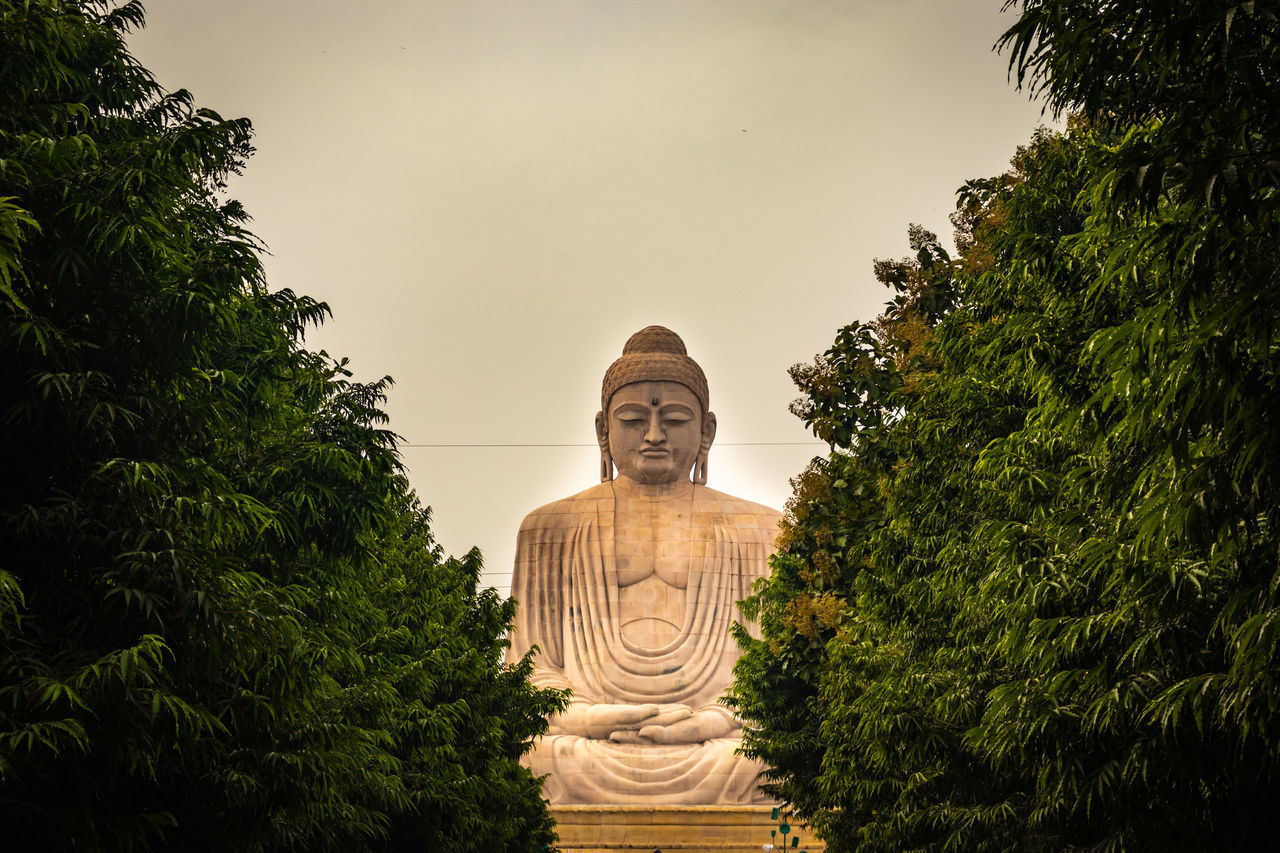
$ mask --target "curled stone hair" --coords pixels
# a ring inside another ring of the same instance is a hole
[[[606,371],[602,387],[601,410],[607,410],[610,398],[617,389],[630,383],[646,381],[674,381],[686,386],[698,397],[704,415],[709,409],[709,397],[707,380],[701,367],[689,356],[682,340],[676,333],[662,326],[653,325],[644,328],[631,336],[624,346],[622,355]]]

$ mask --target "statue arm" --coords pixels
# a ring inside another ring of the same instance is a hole
[[[563,672],[561,580],[558,537],[547,535],[554,532],[538,525],[536,517],[530,514],[518,533],[511,592],[519,607],[511,635],[511,658],[521,657],[536,647],[539,651],[536,662],[537,669],[550,675]],[[569,686],[565,683],[542,686]]]

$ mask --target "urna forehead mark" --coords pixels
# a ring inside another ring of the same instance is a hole
[[[700,399],[695,391],[682,383],[670,380],[641,380],[617,388],[611,394],[604,411],[608,414],[629,407],[637,407],[655,409],[688,409],[695,415],[703,412]]]

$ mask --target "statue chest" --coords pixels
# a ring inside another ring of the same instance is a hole
[[[690,528],[690,514],[687,505],[658,504],[625,508],[615,516],[614,541],[619,590],[620,624],[623,637],[638,647],[659,649],[683,634],[686,596],[690,572],[692,532]]]
[[[614,550],[620,587],[624,588],[655,576],[667,585],[680,589],[687,587],[690,567],[693,535],[690,522],[691,514],[687,504],[661,503],[642,503],[627,505],[620,501],[615,514],[614,533]]]

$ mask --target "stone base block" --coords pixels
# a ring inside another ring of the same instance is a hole
[[[585,806],[551,806],[550,811],[557,823],[558,849],[564,853],[652,853],[655,849],[668,853],[760,853],[763,846],[772,842],[782,851],[783,838],[781,834],[771,838],[770,832],[778,828],[778,822],[771,819],[771,807],[765,806]],[[787,850],[817,852],[825,848],[801,827],[794,825],[786,840]],[[798,836],[800,840],[796,848],[790,846],[791,838]]]

